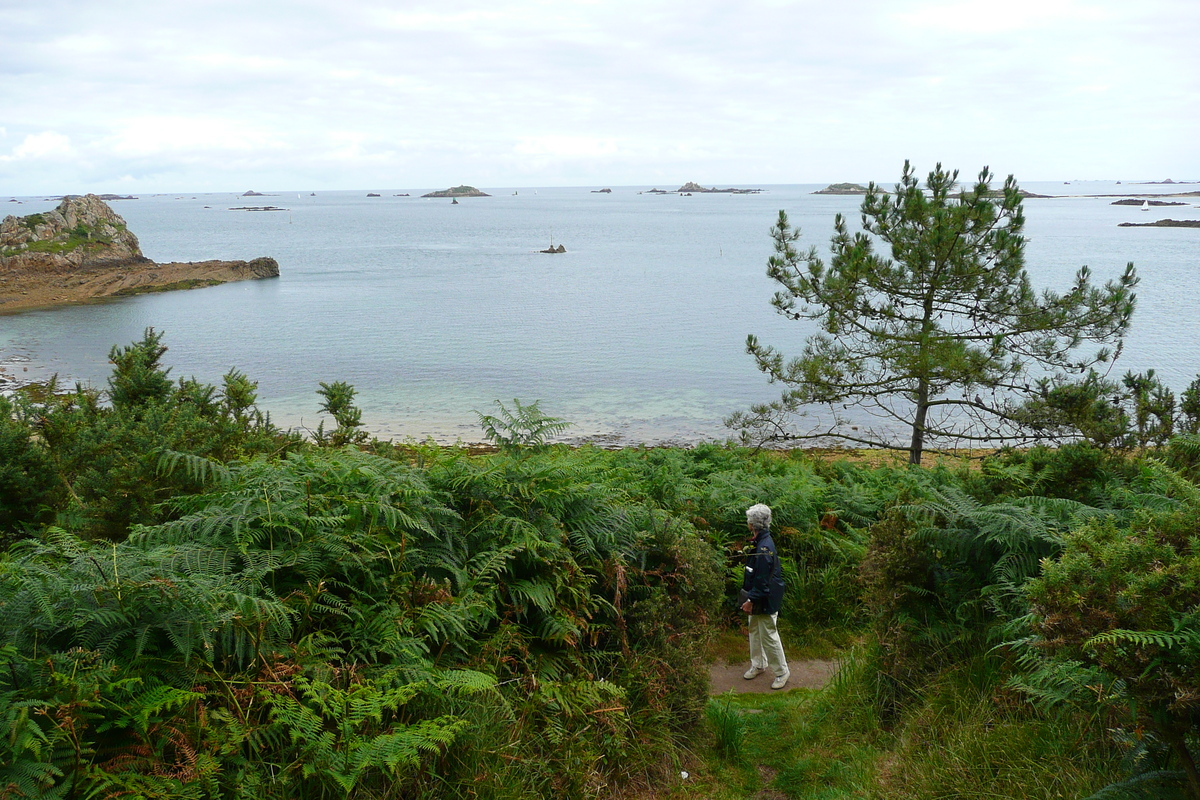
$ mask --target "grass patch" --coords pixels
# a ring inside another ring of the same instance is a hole
[[[152,293],[200,288],[221,285],[222,281],[214,279],[189,279],[168,284],[144,285],[124,288],[113,293],[112,296],[117,297],[131,296]]]
[[[56,254],[70,252],[80,248],[95,249],[112,244],[112,237],[101,234],[91,227],[81,223],[74,228],[63,232],[51,239],[32,241],[18,247],[4,247],[2,253],[5,257],[23,253],[47,253]],[[22,224],[31,231],[37,226],[45,223],[45,218],[39,213],[22,218]],[[124,230],[124,225],[110,224],[116,230]]]
[[[823,690],[794,690],[785,694],[726,695],[710,701],[708,720],[711,735],[705,763],[693,787],[693,795],[726,800],[733,798],[816,800],[944,800],[955,798],[1043,800],[1086,797],[1120,777],[1120,757],[1098,718],[1072,712],[1042,713],[1004,688],[1002,664],[995,658],[981,657],[940,674],[903,713],[893,730],[885,730],[874,710],[875,665],[862,646],[842,652],[843,671]]]

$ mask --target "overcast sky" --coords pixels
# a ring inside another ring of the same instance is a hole
[[[897,179],[905,157],[925,173],[938,160],[972,177],[983,164],[1022,180],[1200,178],[1200,3],[1193,0],[818,0],[636,0],[440,0],[436,2],[368,2],[357,0],[148,1],[0,0],[0,194],[409,188],[679,184],[692,179],[711,186]]]

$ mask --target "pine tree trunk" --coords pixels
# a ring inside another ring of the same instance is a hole
[[[921,462],[924,441],[925,425],[928,407],[928,384],[923,378],[919,383],[916,405],[916,414],[913,424],[909,460],[909,464],[919,466]]]

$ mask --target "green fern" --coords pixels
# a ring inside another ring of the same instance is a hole
[[[476,411],[486,439],[505,451],[533,450],[544,448],[549,438],[563,433],[570,427],[570,423],[546,415],[539,409],[537,401],[527,405],[514,398],[511,410],[499,401],[494,402],[498,410],[497,415],[487,415]]]
[[[1083,647],[1090,650],[1105,645],[1131,645],[1138,648],[1153,647],[1168,649],[1190,646],[1195,647],[1200,646],[1200,631],[1137,631],[1118,629],[1113,629],[1093,636],[1084,642]]]

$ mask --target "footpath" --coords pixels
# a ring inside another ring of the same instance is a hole
[[[735,693],[772,693],[771,684],[774,677],[768,669],[753,680],[744,680],[743,675],[749,665],[749,661],[733,664],[719,661],[710,665],[709,672],[709,695],[719,695],[731,691]],[[798,688],[819,689],[825,686],[837,670],[838,665],[835,660],[812,660],[789,662],[791,674],[788,684],[782,691]]]

